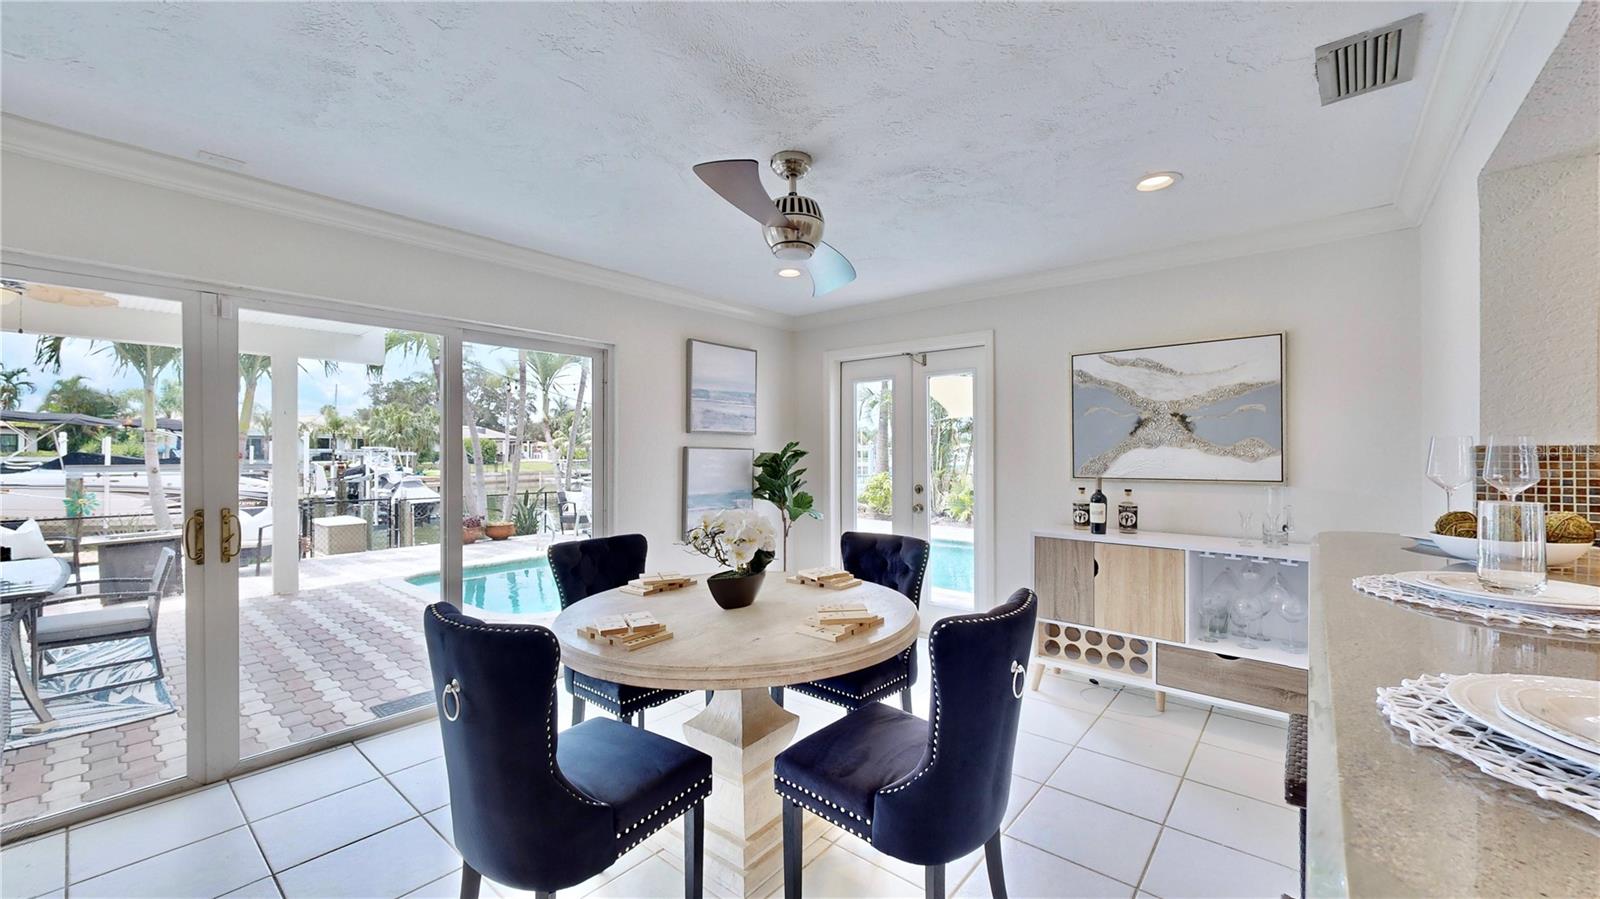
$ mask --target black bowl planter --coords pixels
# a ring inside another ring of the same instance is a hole
[[[753,604],[764,580],[765,572],[741,575],[731,571],[723,571],[709,577],[706,582],[714,600],[722,609],[729,610],[747,607]]]

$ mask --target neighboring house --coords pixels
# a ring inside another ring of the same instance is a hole
[[[181,419],[158,416],[156,420],[156,438],[158,453],[161,457],[183,457],[183,423]],[[123,421],[123,427],[137,434],[143,430],[142,417],[136,417]]]

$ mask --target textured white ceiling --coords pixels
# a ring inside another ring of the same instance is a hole
[[[1570,156],[1593,155],[1600,151],[1600,2],[1581,3],[1559,45],[1552,53],[1485,166],[1485,171],[1494,172]]]
[[[710,297],[797,314],[1225,237],[1391,203],[1455,3],[791,4],[90,4],[7,2],[3,6],[3,107],[13,114],[193,160],[200,149],[245,161],[244,174],[690,289]],[[696,161],[767,155],[793,146],[817,157],[803,191],[823,204],[829,240],[857,264],[859,281],[817,301],[806,284],[780,280],[755,224],[711,193],[690,172]],[[1312,77],[1314,46],[1421,11],[1426,13],[1415,81],[1323,109]],[[1146,196],[1130,189],[1139,174],[1165,168],[1186,173],[1178,188]]]

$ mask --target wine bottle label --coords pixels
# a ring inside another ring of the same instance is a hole
[[[1089,505],[1086,503],[1075,503],[1073,506],[1073,526],[1080,529],[1087,528],[1090,523],[1090,516]]]
[[[1104,503],[1091,503],[1089,509],[1089,520],[1091,524],[1104,524],[1107,519],[1107,505]]]

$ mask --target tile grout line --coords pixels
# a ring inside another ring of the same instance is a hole
[[[227,827],[223,829],[140,858],[129,861],[77,881],[70,881],[70,867],[68,864],[63,890],[75,883],[83,883],[192,845],[247,825],[242,808],[240,808],[241,824]],[[224,781],[203,786],[187,793],[111,816],[105,819],[97,819],[78,825],[71,825],[63,829],[64,836],[74,830],[126,815],[131,812],[151,808],[222,786]],[[70,858],[70,839],[64,851],[64,855]]]
[[[226,782],[233,796],[235,803],[239,805],[241,814],[245,819],[245,826],[249,832],[264,865],[268,872],[268,879],[272,880],[274,888],[278,891],[279,897],[283,896],[282,888],[273,869],[272,865],[261,844],[259,836],[255,833],[253,825],[248,816],[244,811],[235,788],[233,778],[228,778]],[[247,886],[255,880],[241,886]]]
[[[1167,829],[1167,821],[1187,778],[1188,771],[1198,750],[1205,729],[1209,724],[1215,708],[1207,710],[1199,732],[1186,760],[1183,772],[1179,776],[1179,784],[1163,815],[1155,843],[1153,843],[1135,886],[1136,891],[1141,889],[1145,878],[1149,872],[1149,867],[1160,844],[1161,838]]]

